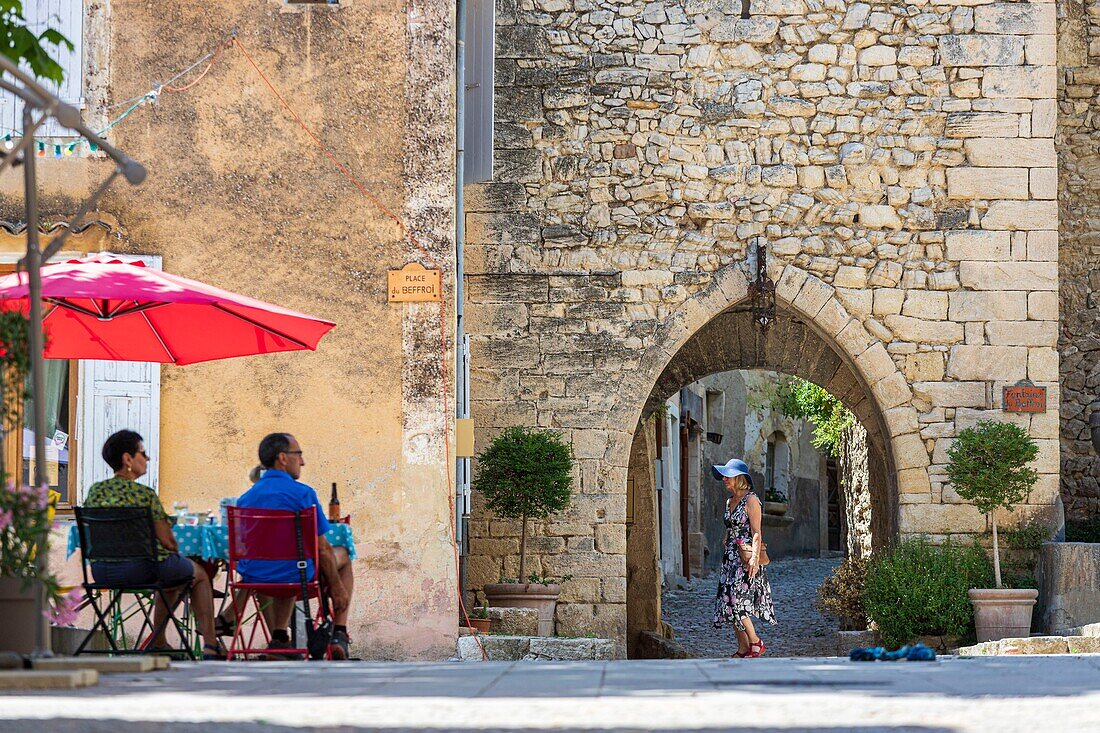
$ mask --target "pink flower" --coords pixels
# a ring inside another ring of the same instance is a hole
[[[83,591],[77,588],[64,595],[57,598],[50,608],[43,612],[44,617],[56,626],[71,626],[75,624],[79,614],[79,606],[83,599]]]
[[[0,511],[0,532],[4,531],[12,523],[13,515],[11,510]]]

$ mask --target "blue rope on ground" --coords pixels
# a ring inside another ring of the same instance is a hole
[[[907,645],[893,651],[887,650],[883,647],[853,648],[849,656],[851,661],[934,661],[936,657],[935,651],[922,643]]]

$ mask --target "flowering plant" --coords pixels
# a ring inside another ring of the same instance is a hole
[[[0,576],[4,576],[22,579],[24,589],[35,579],[41,580],[52,595],[57,593],[57,581],[51,577],[41,577],[37,572],[34,561],[40,545],[44,546],[49,534],[51,523],[50,493],[48,489],[17,485],[9,482],[0,491]]]

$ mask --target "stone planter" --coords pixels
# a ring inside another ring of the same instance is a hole
[[[499,583],[486,585],[484,591],[487,598],[487,605],[494,607],[531,608],[538,610],[538,636],[553,636],[555,628],[554,622],[556,605],[561,588],[558,584],[547,585],[527,583]]]
[[[785,515],[790,505],[786,502],[764,501],[764,513],[776,516],[781,516]]]
[[[32,583],[23,591],[20,578],[0,577],[0,620],[0,651],[11,651],[23,655],[28,655],[34,650],[36,625],[35,600],[39,587],[37,583]]]
[[[1030,633],[1032,612],[1038,596],[1038,591],[1034,589],[969,589],[968,594],[975,613],[976,642],[983,642],[1015,637],[1028,637]]]

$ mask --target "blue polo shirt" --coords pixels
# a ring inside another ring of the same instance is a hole
[[[330,526],[314,489],[307,485],[297,481],[284,471],[268,468],[256,483],[237,500],[237,507],[297,511],[311,506],[316,507],[318,536],[324,536],[329,530]],[[299,573],[295,561],[269,560],[241,560],[236,567],[246,582],[262,583],[269,582],[279,583],[299,581]],[[315,569],[312,560],[307,560],[307,579],[313,579]]]

